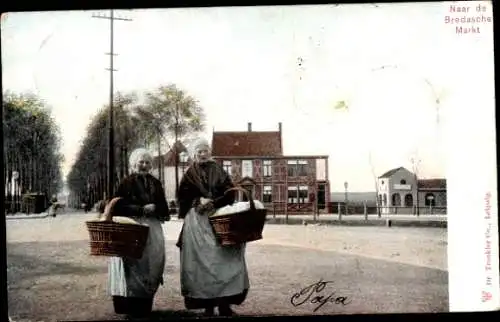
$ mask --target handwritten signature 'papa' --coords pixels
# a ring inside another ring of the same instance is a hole
[[[321,280],[317,282],[306,287],[300,291],[294,294],[291,298],[291,304],[296,307],[301,305],[307,302],[314,304],[320,304],[312,311],[315,312],[320,308],[327,303],[331,303],[338,304],[347,305],[352,302],[347,300],[349,299],[344,296],[336,296],[335,291],[333,291],[327,296],[323,293],[328,283],[333,283],[333,281],[325,281]]]

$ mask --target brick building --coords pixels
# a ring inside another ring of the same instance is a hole
[[[212,139],[212,156],[231,176],[234,182],[238,183],[250,192],[254,198],[263,202],[269,210],[279,213],[297,213],[326,212],[326,206],[330,200],[330,186],[328,178],[328,156],[320,155],[284,155],[282,145],[282,126],[279,122],[279,131],[252,131],[252,124],[248,123],[248,131],[214,131]]]

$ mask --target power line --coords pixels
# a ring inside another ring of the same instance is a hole
[[[128,18],[114,17],[114,10],[110,10],[110,16],[102,15],[92,15],[93,18],[97,18],[106,19],[110,20],[110,52],[105,54],[110,56],[110,67],[105,69],[110,71],[110,89],[109,106],[108,129],[108,177],[107,198],[110,199],[114,196],[115,174],[114,142],[114,105],[113,107],[114,99],[114,92],[113,75],[114,71],[118,71],[113,68],[114,64],[114,58],[117,54],[114,53],[114,20],[129,21],[133,20]]]

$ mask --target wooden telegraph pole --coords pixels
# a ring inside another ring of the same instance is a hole
[[[91,17],[95,18],[110,19],[110,52],[105,54],[110,55],[110,68],[105,68],[110,71],[110,82],[109,105],[108,130],[108,170],[107,197],[112,198],[114,194],[115,178],[115,166],[114,143],[114,109],[113,105],[114,101],[114,92],[113,75],[114,71],[118,71],[113,68],[114,64],[113,60],[115,55],[114,50],[114,21],[117,20],[127,21],[131,21],[133,19],[114,17],[114,10],[110,10],[110,16],[100,15],[94,15]]]

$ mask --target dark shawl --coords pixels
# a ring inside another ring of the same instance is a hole
[[[131,217],[140,217],[145,215],[143,209],[146,204],[155,204],[156,208],[154,213],[147,216],[156,217],[163,221],[167,221],[170,219],[169,210],[164,191],[161,182],[150,174],[145,174],[133,173],[122,180],[116,192],[115,197],[119,197],[123,198],[123,201],[116,204],[117,215]]]
[[[190,166],[182,178],[179,186],[177,198],[179,206],[179,218],[184,218],[193,205],[200,197],[209,198],[214,200],[214,208],[218,209],[230,204],[234,203],[236,195],[235,191],[231,191],[225,195],[224,192],[228,189],[234,187],[230,177],[218,163],[212,161],[201,163],[195,163]]]

